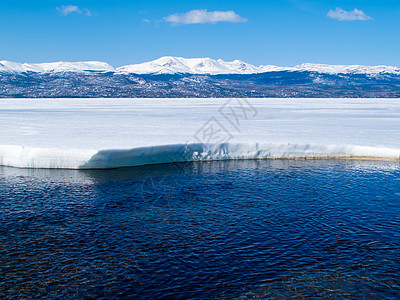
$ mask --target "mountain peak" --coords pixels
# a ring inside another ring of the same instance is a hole
[[[130,65],[117,68],[117,71],[125,73],[148,74],[173,74],[177,73],[200,74],[208,74],[212,75],[221,74],[246,74],[259,73],[259,70],[254,66],[243,62],[239,60],[235,60],[231,62],[227,62],[221,59],[201,58],[187,58],[166,56],[152,61],[139,64]]]

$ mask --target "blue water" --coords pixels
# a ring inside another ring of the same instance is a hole
[[[66,299],[179,299],[242,298],[281,299],[337,298],[400,299],[400,165],[394,162],[342,161],[284,161],[241,161],[177,164],[97,171],[0,169],[0,299],[24,298],[35,299],[51,298]]]

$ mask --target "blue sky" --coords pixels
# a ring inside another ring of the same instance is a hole
[[[110,62],[114,67],[147,61],[167,55],[186,57],[208,57],[228,60],[239,59],[256,65],[267,64],[290,66],[306,62],[334,64],[359,64],[372,65],[383,64],[400,66],[400,0],[371,1],[367,0],[349,1],[275,0],[220,1],[190,0],[157,1],[153,0],[112,0],[108,1],[94,0],[80,1],[60,0],[31,1],[23,0],[0,0],[0,59],[21,62],[39,62],[96,60]]]

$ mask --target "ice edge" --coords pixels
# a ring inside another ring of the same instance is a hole
[[[182,144],[164,145],[126,149],[107,149],[103,150],[85,149],[33,148],[11,145],[0,145],[0,165],[5,166],[23,168],[72,169],[108,169],[167,163],[221,160],[266,159],[349,159],[377,159],[400,160],[400,150],[391,148],[350,145],[293,144],[289,143],[261,143],[247,144],[241,143],[203,144]]]

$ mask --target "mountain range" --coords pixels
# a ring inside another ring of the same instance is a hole
[[[167,56],[148,62],[123,66],[116,68],[104,62],[91,61],[85,62],[24,63],[0,61],[0,98],[31,97],[35,98],[58,97],[400,97],[400,68],[392,66],[328,65],[307,63],[292,67],[281,67],[270,65],[255,66],[238,60],[228,62],[221,59],[216,60],[209,58],[184,58]]]
[[[216,60],[209,58],[183,58],[179,57],[165,56],[153,61],[137,64],[133,64],[115,68],[107,63],[95,61],[81,62],[65,62],[43,63],[32,64],[30,63],[19,63],[7,61],[0,61],[0,73],[24,73],[31,72],[38,73],[61,72],[109,72],[129,74],[207,74],[211,75],[224,74],[252,74],[282,71],[304,71],[331,74],[375,74],[388,73],[400,75],[400,67],[380,65],[376,66],[348,65],[336,65],[316,64],[306,63],[292,67],[281,67],[270,65],[265,65],[255,66],[239,60],[228,62],[221,59]]]

